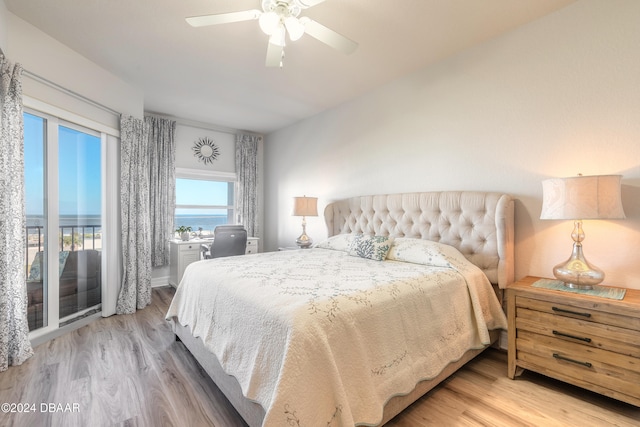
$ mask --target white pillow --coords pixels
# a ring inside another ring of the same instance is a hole
[[[349,255],[379,261],[385,260],[393,242],[393,238],[385,236],[375,236],[360,234],[356,235],[351,244],[349,251]]]
[[[455,247],[437,242],[422,239],[410,238],[396,238],[386,258],[392,260],[439,267],[452,267],[452,262],[456,265],[458,260],[464,259],[464,257]]]
[[[354,234],[338,234],[327,239],[317,244],[315,247],[324,249],[328,249],[341,251],[348,252],[351,246],[352,241],[356,235]]]

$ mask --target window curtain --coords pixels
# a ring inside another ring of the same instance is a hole
[[[149,116],[144,119],[149,128],[149,146],[150,180],[149,186],[150,194],[150,207],[151,253],[152,267],[169,265],[169,248],[168,243],[174,234],[175,184],[175,134],[176,122],[170,120]]]
[[[24,146],[21,65],[17,63],[12,67],[0,49],[0,119],[1,123],[0,138],[0,228],[0,309],[0,371],[6,371],[10,365],[19,365],[34,354],[28,337],[27,302],[25,267],[25,247],[24,168]]]
[[[258,190],[257,167],[258,144],[261,140],[261,136],[242,134],[236,134],[236,157],[235,162],[237,178],[236,193],[236,201],[237,215],[247,231],[248,236],[259,236],[259,229],[257,212],[258,204],[257,200]]]
[[[149,186],[150,179],[149,168],[149,132],[148,125],[142,120],[126,115],[121,115],[120,196],[122,244],[121,248],[123,272],[121,286],[116,307],[116,314],[130,314],[149,305],[151,301],[151,248]]]

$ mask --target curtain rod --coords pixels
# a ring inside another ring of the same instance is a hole
[[[182,125],[192,127],[209,130],[228,134],[235,135],[240,131],[233,129],[197,121],[182,118],[174,116],[156,112],[150,111],[145,111],[144,116],[147,117],[157,117],[169,120],[175,121],[177,125]]]
[[[111,108],[90,99],[78,93],[64,87],[54,82],[36,74],[26,69],[23,69],[23,74],[31,79],[53,88],[73,97],[105,111],[114,115],[120,117],[121,113]]]
[[[264,135],[254,132],[237,129],[230,128],[221,126],[178,117],[168,115],[160,113],[149,111],[145,111],[145,117],[149,116],[153,116],[175,121],[176,123],[180,125],[198,128],[232,135],[245,134],[258,136],[262,137]]]

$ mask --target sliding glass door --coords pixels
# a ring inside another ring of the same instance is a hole
[[[102,215],[102,148],[101,135],[97,132],[36,112],[29,112],[24,114],[25,124],[25,161],[27,257],[26,261],[29,323],[30,330],[46,327],[58,327],[100,308],[101,301],[103,220]]]
[[[59,282],[59,315],[63,323],[69,317],[97,306],[101,303],[101,257],[102,241],[101,226],[102,222],[101,213],[102,189],[101,178],[101,139],[99,134],[79,127],[67,124],[58,126],[58,208],[60,248],[59,257],[60,261]]]
[[[25,169],[26,231],[26,260],[25,264],[27,281],[28,305],[28,321],[30,331],[47,325],[48,306],[47,301],[47,252],[46,248],[47,214],[45,207],[45,201],[46,189],[45,185],[46,163],[46,134],[47,124],[44,118],[24,113],[24,147]]]

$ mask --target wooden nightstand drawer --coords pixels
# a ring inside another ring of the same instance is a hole
[[[598,303],[584,304],[576,304],[578,301],[571,305],[564,304],[553,301],[541,300],[523,296],[516,296],[516,306],[527,308],[541,312],[550,313],[554,315],[577,319],[604,324],[612,325],[640,330],[640,317],[637,316],[633,317],[622,314],[612,313],[605,311],[598,310]],[[568,300],[574,301],[569,293]]]
[[[576,319],[558,317],[557,315],[541,312],[520,307],[516,307],[516,327],[518,331],[529,331],[542,335],[596,348],[602,348],[635,357],[640,358],[640,331]]]
[[[574,383],[579,382],[591,383],[600,387],[615,390],[629,396],[638,396],[638,384],[640,384],[640,366],[638,358],[618,354],[610,351],[585,346],[531,333],[520,332],[517,340],[518,358],[536,368],[538,372]]]
[[[635,405],[640,407],[640,291],[628,289],[624,298],[620,300],[592,296],[560,290],[551,290],[531,286],[538,278],[528,277],[507,287],[508,343],[508,377],[513,378],[528,369]]]

